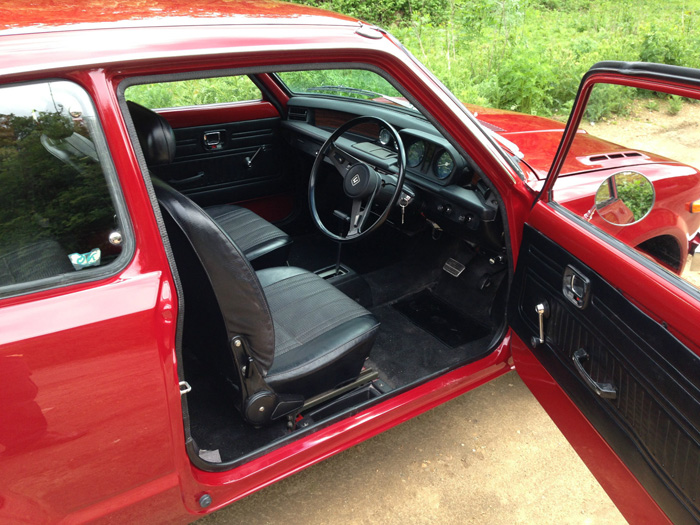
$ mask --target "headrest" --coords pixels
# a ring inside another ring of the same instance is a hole
[[[172,128],[165,118],[155,112],[136,103],[131,101],[127,101],[127,105],[129,109],[146,162],[149,166],[169,164],[173,161],[175,154],[175,136]]]

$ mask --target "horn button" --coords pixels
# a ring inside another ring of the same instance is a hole
[[[362,199],[369,196],[374,192],[379,180],[379,176],[373,169],[366,165],[360,163],[351,167],[348,171],[344,179],[344,190],[347,196],[353,199]]]

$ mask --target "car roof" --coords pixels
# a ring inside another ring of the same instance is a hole
[[[362,40],[379,38],[383,35],[358,20],[321,9],[270,0],[208,0],[204,2],[181,0],[73,0],[69,4],[59,0],[27,0],[1,4],[0,9],[0,73],[8,82],[25,80],[38,73],[62,76],[63,72],[113,64],[127,64],[171,57],[215,56],[244,48],[289,49],[312,45],[318,48],[353,46]]]
[[[64,31],[84,29],[130,27],[149,27],[228,24],[306,24],[321,25],[356,24],[356,19],[317,8],[272,0],[207,0],[203,2],[188,0],[150,0],[146,2],[138,0],[73,0],[69,2],[58,0],[27,0],[7,3],[0,7],[0,35],[35,33],[50,31]]]

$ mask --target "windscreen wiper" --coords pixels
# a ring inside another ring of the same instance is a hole
[[[305,88],[305,91],[310,92],[330,92],[355,94],[373,98],[383,98],[391,102],[406,108],[412,109],[416,108],[409,102],[403,98],[395,97],[369,90],[339,85],[341,86],[320,86]]]

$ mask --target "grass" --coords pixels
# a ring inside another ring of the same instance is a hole
[[[421,60],[464,102],[546,116],[568,113],[582,75],[595,63],[604,60],[656,62],[700,68],[700,0],[671,0],[660,2],[653,0],[425,0],[414,4],[409,13],[398,10],[390,21],[385,7],[376,9],[383,19],[368,21],[381,23]],[[596,101],[598,117],[622,111],[632,100],[620,100],[614,94]],[[330,8],[343,7],[347,14],[367,14],[367,7],[361,12],[353,12],[353,0],[309,0],[304,2]],[[397,0],[383,0],[380,4],[397,4]],[[677,101],[673,109],[679,109]]]
[[[596,61],[609,60],[657,62],[700,68],[700,0],[523,0],[382,0],[375,2],[360,0],[304,0],[298,2],[332,9],[382,25],[400,39],[405,46],[431,69],[463,102],[558,118],[568,114],[582,76]],[[175,89],[168,85],[131,87],[128,96],[149,107],[160,107],[233,101],[257,98],[260,94],[252,83],[229,78],[187,82]],[[612,114],[625,115],[636,95],[610,87],[591,100],[588,111],[592,121]],[[668,113],[675,114],[681,110],[683,99],[670,98]],[[647,107],[655,109],[659,108],[659,100],[647,100]]]

